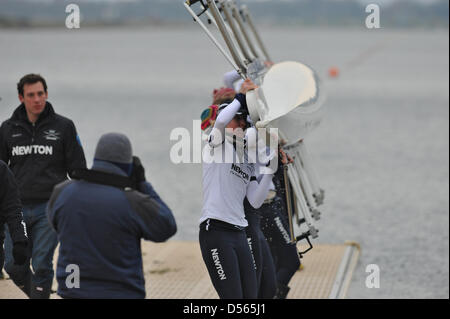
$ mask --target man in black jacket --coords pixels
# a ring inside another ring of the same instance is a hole
[[[13,245],[13,252],[14,262],[19,265],[24,264],[27,258],[28,241],[25,224],[22,217],[22,209],[19,197],[19,193],[17,184],[12,173],[4,162],[0,161],[0,230],[3,229],[5,222],[8,226],[11,233]],[[4,253],[3,249],[4,233],[0,231],[0,276],[4,263]]]
[[[86,167],[86,163],[84,153],[74,125],[72,121],[55,113],[51,104],[47,100],[48,96],[46,80],[39,75],[30,74],[23,77],[17,85],[19,97],[21,104],[14,112],[11,118],[3,123],[0,128],[0,159],[8,164],[18,183],[23,207],[23,213],[32,249],[30,257],[34,273],[30,271],[30,263],[26,262],[23,266],[14,265],[12,254],[12,245],[10,232],[6,231],[5,246],[5,269],[15,283],[31,298],[49,298],[54,274],[53,265],[53,256],[57,243],[57,237],[46,217],[46,206],[55,185],[66,180],[69,173],[76,169]]]

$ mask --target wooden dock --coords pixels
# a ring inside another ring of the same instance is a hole
[[[198,242],[170,241],[162,244],[143,242],[142,246],[146,284],[147,298],[154,299],[214,299],[219,298],[212,285],[202,258]],[[351,278],[359,257],[359,245],[355,243],[347,243],[338,245],[314,245],[313,249],[306,254],[302,260],[304,268],[295,274],[289,285],[291,289],[287,299],[312,299],[335,298],[345,298]],[[0,299],[18,299],[27,297],[9,280],[0,280]],[[51,298],[60,298],[54,293]],[[305,250],[304,246],[299,246],[299,250]],[[56,280],[53,289],[57,288]],[[55,266],[57,257],[55,253]]]

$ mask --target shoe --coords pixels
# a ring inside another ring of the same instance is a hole
[[[30,299],[49,299],[50,297],[51,289],[36,286],[31,290]]]
[[[278,283],[276,293],[274,297],[274,299],[286,299],[288,294],[290,290],[290,287],[285,285],[279,284]]]
[[[30,298],[31,280],[31,272],[29,272],[23,279],[19,281],[14,279],[13,276],[12,278],[10,273],[10,279],[12,279],[15,285],[21,289],[27,296],[29,298]]]

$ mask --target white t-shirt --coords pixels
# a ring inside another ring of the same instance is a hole
[[[203,170],[203,204],[202,215],[200,219],[200,223],[210,218],[222,221],[242,227],[247,227],[248,223],[245,217],[243,204],[250,181],[255,179],[255,169],[254,164],[244,163],[220,163],[212,162],[212,157],[209,152],[213,151],[209,143],[206,147],[204,156],[209,158],[204,157]],[[231,154],[236,154],[233,145],[226,139],[223,144],[216,148],[222,148],[222,151]]]
[[[255,164],[244,162],[247,155],[245,149],[245,141],[235,141],[237,147],[234,149],[232,136],[230,141],[230,136],[226,136],[226,126],[233,118],[241,106],[238,100],[235,100],[219,113],[214,126],[208,139],[208,143],[204,149],[203,156],[203,204],[202,215],[200,219],[200,223],[210,218],[220,220],[235,225],[243,227],[247,227],[248,223],[245,217],[243,203],[246,196],[253,207],[258,209],[264,202],[268,193],[273,175],[269,174],[264,175],[259,182],[255,178]]]

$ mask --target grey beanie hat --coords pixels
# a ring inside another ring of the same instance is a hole
[[[133,161],[132,155],[133,156],[131,143],[127,136],[123,134],[119,133],[108,133],[101,136],[101,137],[97,145],[95,153],[95,160],[101,160],[123,164],[131,164]]]

